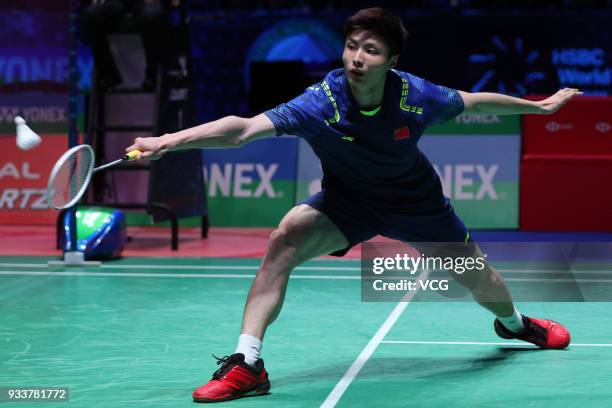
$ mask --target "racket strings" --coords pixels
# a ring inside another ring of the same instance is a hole
[[[62,208],[73,204],[71,202],[79,197],[86,186],[88,179],[89,172],[91,172],[93,156],[87,148],[75,151],[65,159],[52,183],[52,193],[50,197],[51,202],[55,208]]]

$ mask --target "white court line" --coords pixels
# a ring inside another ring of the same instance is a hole
[[[163,265],[157,264],[101,264],[98,268],[109,269],[164,269],[187,270],[258,270],[260,266],[254,265],[245,265],[241,266],[231,265],[181,265],[167,264]],[[527,269],[498,269],[499,272],[508,273],[528,273],[551,274],[571,273],[584,274],[607,274],[612,275],[612,270],[585,270],[559,271]],[[336,270],[345,271],[360,271],[361,267],[334,267],[312,266],[299,266],[293,270],[332,271]],[[22,263],[0,263],[0,267],[27,268],[39,268],[44,269],[50,267],[45,263],[38,263],[34,264]]]
[[[48,267],[48,264],[42,264],[38,263],[34,264],[20,263],[0,263],[0,267],[13,268],[41,268]]]
[[[612,283],[612,277],[609,279],[564,279],[550,278],[546,279],[544,278],[504,278],[504,281],[509,282],[537,282],[560,283],[577,283],[575,282],[582,283]]]
[[[82,276],[105,277],[126,277],[149,278],[220,278],[251,279],[256,276],[253,274],[205,274],[159,273],[128,273],[101,272],[71,271],[56,272],[50,271],[0,271],[0,275],[11,276]],[[306,275],[292,274],[289,279],[333,280],[359,280],[361,276],[331,275]]]
[[[109,269],[164,269],[187,270],[258,270],[260,266],[250,265],[241,266],[231,265],[164,265],[156,264],[152,265],[142,264],[133,264],[123,265],[119,264],[115,265],[111,264],[101,264],[98,268]],[[360,271],[360,267],[328,267],[306,266],[295,267],[296,271],[302,270],[323,271]],[[40,268],[44,269],[49,267],[47,263],[38,264],[4,263],[0,263],[0,267],[15,268]]]
[[[154,265],[108,265],[102,264],[101,267],[108,269],[161,269],[194,270],[219,270],[223,269],[232,270],[258,270],[260,266],[252,265],[243,266],[221,265],[158,265],[160,264]],[[328,267],[306,266],[303,266],[293,269],[297,271],[301,270],[322,271],[360,271],[360,267]]]
[[[399,318],[415,295],[418,289],[414,291],[409,291],[395,307],[381,326],[343,376],[330,393],[324,402],[319,406],[322,408],[330,408],[334,407],[367,361]],[[423,270],[417,279],[424,280],[428,277],[430,271]]]
[[[400,344],[423,345],[480,345],[503,346],[538,347],[531,344],[522,343],[518,343],[490,342],[472,342],[450,341],[412,341],[390,340],[385,340],[380,343],[387,344]],[[570,346],[585,347],[612,347],[612,343],[571,343]]]
[[[230,265],[180,265],[168,264],[164,265],[156,264],[103,264],[98,267],[105,269],[163,269],[188,270],[258,270],[260,266],[254,265],[246,265],[242,266]],[[562,274],[566,273],[583,274],[603,274],[612,275],[612,270],[558,270],[516,269],[497,269],[500,273],[551,274]],[[301,266],[293,270],[316,271],[332,271],[336,270],[343,271],[360,271],[361,267],[345,267]],[[0,263],[0,268],[39,268],[44,269],[49,267],[47,263]],[[513,278],[508,278],[505,280],[510,280]]]
[[[146,273],[112,272],[66,271],[0,271],[0,275],[11,276],[33,276],[37,275],[44,276],[94,276],[117,277],[149,277],[154,278],[158,277],[165,278],[254,278],[256,275],[248,274],[199,274],[195,273],[191,274],[177,273]],[[527,278],[505,278],[505,282],[536,282],[559,283],[612,283],[612,279],[549,279]],[[357,280],[361,279],[361,275],[301,275],[291,274],[290,279],[353,280]],[[217,267],[209,269],[213,270],[223,270],[228,268],[224,266]],[[233,267],[234,271],[244,269],[241,267]],[[314,267],[310,270],[319,270]],[[301,270],[297,267],[295,270]]]
[[[608,279],[567,279],[545,278],[504,278],[504,282],[536,282],[559,283],[612,283],[612,276]],[[447,280],[451,281],[451,277],[445,278],[436,276],[431,279]],[[412,278],[388,278],[388,280],[394,279],[398,280],[403,279],[410,281],[416,281]],[[375,279],[374,277],[368,277],[368,279]]]
[[[543,270],[542,271],[535,269],[497,269],[498,272],[507,273],[515,273],[552,274],[576,273],[578,274],[585,273],[583,274],[604,275],[612,275],[612,269],[607,270],[596,270],[580,269],[558,270],[559,271]]]

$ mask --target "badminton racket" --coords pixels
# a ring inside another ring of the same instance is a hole
[[[98,167],[94,167],[95,161],[95,154],[93,148],[88,145],[78,145],[65,152],[58,160],[51,171],[47,186],[46,195],[46,200],[50,208],[61,210],[69,208],[78,202],[85,192],[92,177],[93,173],[100,171],[127,161],[137,160],[140,156],[141,151],[135,150],[131,151],[120,159],[105,164]]]

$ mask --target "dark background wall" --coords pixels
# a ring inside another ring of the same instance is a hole
[[[563,86],[579,87],[588,94],[606,95],[612,93],[612,5],[609,0],[501,1],[492,2],[475,0],[391,1],[225,1],[192,0],[187,3],[191,15],[190,24],[197,90],[198,120],[204,121],[230,114],[255,114],[263,107],[253,101],[252,90],[271,78],[257,76],[253,85],[250,76],[252,61],[280,60],[279,55],[269,56],[270,49],[302,33],[302,45],[311,50],[313,43],[324,49],[317,55],[303,54],[304,68],[286,69],[284,75],[269,75],[275,80],[264,85],[272,102],[276,91],[284,98],[323,76],[327,70],[340,65],[342,27],[346,18],[359,8],[375,5],[386,6],[401,15],[412,37],[398,67],[441,84],[466,90],[498,91],[517,95],[550,93]],[[0,6],[0,86],[24,86],[28,83],[64,84],[67,80],[67,2],[62,0],[5,0]],[[92,66],[89,50],[83,45],[79,51],[80,86],[87,89]]]

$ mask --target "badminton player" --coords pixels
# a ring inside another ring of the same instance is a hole
[[[228,117],[160,137],[138,138],[126,151],[140,149],[144,158],[155,159],[169,151],[191,148],[217,148],[238,147],[257,139],[284,134],[297,135],[308,142],[321,161],[323,170],[322,190],[288,212],[270,236],[266,253],[246,300],[241,333],[235,353],[218,361],[219,367],[210,381],[192,393],[196,402],[214,402],[267,393],[271,386],[260,354],[266,329],[276,318],[281,310],[290,273],[299,263],[326,254],[342,256],[353,246],[378,234],[405,242],[444,242],[471,243],[467,229],[443,194],[440,180],[429,161],[417,147],[417,142],[428,126],[444,122],[462,113],[513,114],[551,114],[580,92],[575,89],[564,89],[541,101],[530,101],[494,93],[470,93],[439,86],[411,74],[394,70],[408,34],[400,19],[377,7],[359,11],[347,20],[344,33],[343,68],[329,72],[321,82],[311,86],[301,96],[252,118]],[[494,328],[498,336],[523,340],[544,348],[566,348],[571,336],[562,325],[551,320],[531,318],[521,314],[514,305],[502,277],[488,264],[477,276],[478,284],[468,285],[475,300],[495,315]],[[472,243],[473,253],[478,253],[478,247]]]

